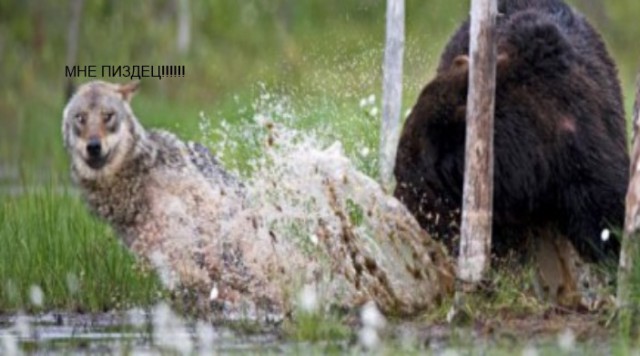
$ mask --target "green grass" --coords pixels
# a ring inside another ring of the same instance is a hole
[[[287,321],[284,328],[286,335],[293,340],[300,342],[320,342],[330,340],[336,343],[340,341],[347,341],[352,335],[352,330],[344,324],[342,320],[336,316],[330,313],[310,312],[298,311],[294,320]],[[330,347],[336,345],[327,345]]]
[[[19,197],[4,197],[0,206],[0,290],[0,311],[56,309],[87,311],[100,311],[148,305],[162,296],[163,292],[155,276],[136,267],[135,258],[119,244],[110,228],[89,215],[86,208],[79,198],[67,191],[59,192],[50,187],[27,192]],[[31,286],[41,287],[44,297],[42,307],[33,304],[30,297]]]

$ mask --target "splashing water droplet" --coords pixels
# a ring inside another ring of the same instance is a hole
[[[212,352],[215,342],[218,337],[218,335],[213,327],[208,323],[202,321],[198,321],[196,325],[196,332],[199,344],[199,350],[201,354],[205,354],[207,352]]]
[[[522,356],[538,356],[539,354],[539,353],[536,347],[532,345],[527,345],[522,351]]]
[[[214,283],[214,284],[211,290],[209,295],[209,299],[210,301],[214,301],[218,298],[219,294],[219,290],[218,289],[217,284]]]
[[[384,317],[376,305],[373,301],[369,301],[362,307],[361,312],[361,319],[362,323],[365,327],[369,327],[373,328],[377,330],[382,329],[386,325],[386,321]]]
[[[368,104],[370,105],[374,105],[375,103],[376,98],[374,94],[371,94],[368,98]]]
[[[26,315],[20,312],[16,316],[14,322],[14,328],[17,334],[21,339],[25,339],[31,337],[31,327],[29,319]]]
[[[190,354],[193,349],[193,342],[190,334],[186,327],[182,318],[172,311],[170,307],[164,303],[160,303],[152,310],[153,333],[154,343],[162,349],[176,351],[182,354]]]

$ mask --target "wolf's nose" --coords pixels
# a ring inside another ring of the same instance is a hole
[[[100,140],[96,138],[91,138],[93,139],[90,139],[86,147],[88,155],[95,158],[100,157],[101,153],[101,145]]]

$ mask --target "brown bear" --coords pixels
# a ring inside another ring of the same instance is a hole
[[[497,33],[498,54],[494,134],[494,180],[493,251],[498,254],[524,243],[522,238],[527,232],[552,229],[567,237],[582,256],[590,262],[619,254],[619,241],[601,238],[602,229],[622,227],[629,163],[622,96],[615,66],[600,36],[581,14],[559,0],[500,0]],[[467,20],[455,33],[444,50],[435,77],[422,91],[406,122],[400,139],[394,172],[397,182],[395,194],[417,218],[421,225],[455,251],[462,197],[465,141],[465,119],[468,83],[469,24]]]

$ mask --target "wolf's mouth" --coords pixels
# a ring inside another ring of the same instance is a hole
[[[98,170],[102,168],[107,164],[110,157],[110,153],[107,154],[102,156],[96,157],[90,157],[86,159],[85,160],[86,164],[91,168],[95,170]]]

